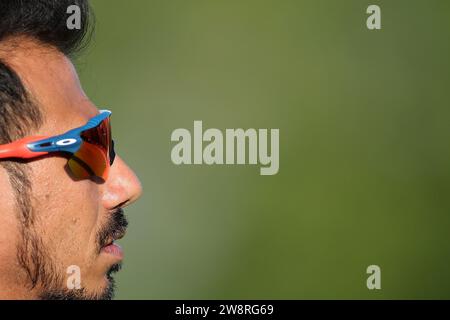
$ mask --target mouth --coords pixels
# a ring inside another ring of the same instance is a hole
[[[116,233],[111,237],[109,238],[101,248],[101,253],[104,253],[110,255],[119,260],[122,260],[124,256],[122,248],[114,241],[116,241],[124,237],[125,233]]]
[[[117,240],[122,239],[125,235],[128,224],[128,222],[124,214],[123,210],[120,208],[110,213],[111,215],[107,223],[98,234],[98,238],[99,248],[100,253],[109,258],[113,258],[113,260],[119,260],[119,261],[123,259],[123,251],[121,247],[116,243]]]

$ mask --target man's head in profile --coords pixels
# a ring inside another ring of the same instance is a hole
[[[90,14],[87,0],[0,0],[0,9],[0,299],[111,299],[113,292],[113,280],[111,274],[119,268],[122,257],[121,248],[113,242],[124,235],[127,224],[122,209],[140,196],[141,186],[135,175],[114,151],[109,119],[110,112],[99,111],[82,90],[74,67],[70,59],[78,50],[90,32],[89,21]],[[77,5],[80,9],[81,28],[72,30],[67,27],[67,7]],[[79,279],[71,286],[68,277],[79,272]]]

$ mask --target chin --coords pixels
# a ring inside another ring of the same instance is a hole
[[[113,277],[114,273],[119,271],[122,265],[118,264],[114,264],[108,271],[99,281],[98,286],[93,285],[93,289],[90,284],[80,289],[69,289],[65,288],[59,289],[52,289],[44,290],[39,296],[39,300],[110,300],[114,298],[115,288],[115,281]]]
[[[40,300],[109,300],[113,299],[115,287],[113,282],[107,280],[108,284],[99,290],[89,290],[88,288],[84,288],[71,290],[67,289],[47,291],[42,293],[39,297]]]

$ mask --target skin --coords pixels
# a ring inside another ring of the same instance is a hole
[[[69,265],[76,265],[80,267],[82,285],[88,293],[94,294],[101,293],[109,283],[105,275],[112,265],[119,262],[115,256],[105,253],[98,253],[96,236],[101,227],[105,225],[114,209],[123,208],[132,203],[141,195],[142,189],[138,178],[119,156],[117,156],[106,181],[80,180],[75,182],[66,171],[67,158],[52,156],[31,161],[27,165],[31,169],[32,195],[36,218],[35,227],[41,237],[45,248],[56,264],[59,273],[67,277],[66,270]],[[86,95],[81,87],[75,68],[69,59],[54,48],[50,48],[30,39],[14,39],[9,43],[3,43],[0,49],[0,56],[19,76],[33,98],[39,105],[44,116],[44,124],[34,135],[56,135],[85,124],[88,119],[98,114],[98,110]],[[16,255],[20,236],[20,227],[14,195],[6,170],[0,166],[0,299],[36,299],[39,294],[39,286],[31,290],[27,285],[28,280],[25,273],[19,266]]]

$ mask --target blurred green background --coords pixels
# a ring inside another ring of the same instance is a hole
[[[117,276],[117,299],[183,299],[436,298],[450,298],[450,2],[446,0],[423,0],[367,1],[363,0],[203,1],[194,0],[122,1],[93,0],[97,26],[94,42],[77,64],[85,90],[96,104],[113,109],[113,125],[118,151],[141,178],[145,192],[140,201],[127,210],[130,221],[129,232],[122,242],[126,256],[123,270]],[[205,128],[280,128],[280,172],[274,176],[259,176],[259,166],[175,166],[170,159],[172,131],[177,128],[193,129],[193,120],[202,120]],[[377,3],[382,9],[382,31],[369,31],[366,27],[366,7]],[[366,268],[372,264],[380,265],[382,290],[368,291]]]

